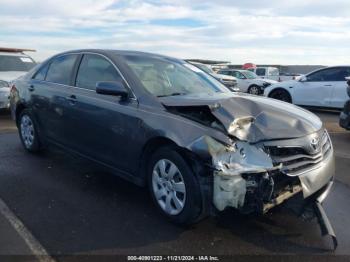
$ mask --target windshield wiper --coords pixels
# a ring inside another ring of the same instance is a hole
[[[159,95],[156,97],[161,97],[176,96],[184,95],[188,94],[186,93],[175,92],[170,94],[164,95]]]

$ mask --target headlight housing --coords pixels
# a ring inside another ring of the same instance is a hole
[[[9,83],[7,81],[1,80],[0,81],[0,88],[7,87],[9,87]]]

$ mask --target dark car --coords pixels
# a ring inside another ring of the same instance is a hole
[[[48,144],[58,146],[102,164],[118,175],[141,186],[148,186],[155,204],[163,214],[176,223],[187,224],[229,207],[248,213],[256,212],[265,213],[290,198],[300,196],[303,201],[322,201],[330,190],[334,173],[333,147],[328,134],[319,118],[307,111],[290,104],[267,98],[233,93],[215,79],[184,61],[160,55],[128,51],[98,50],[78,50],[59,54],[49,59],[15,82],[11,90],[11,110],[18,127],[21,140],[25,149],[30,152],[37,152]]]
[[[350,99],[345,103],[343,110],[340,115],[340,119],[339,122],[340,126],[348,130],[350,130]],[[350,98],[350,77],[348,77],[347,79],[346,77],[347,83],[347,91],[349,98]]]

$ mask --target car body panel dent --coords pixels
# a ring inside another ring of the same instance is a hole
[[[161,102],[168,107],[189,107],[208,106],[213,114],[224,126],[227,132],[232,135],[241,140],[247,141],[251,143],[255,143],[264,140],[291,138],[301,137],[315,132],[322,128],[322,123],[318,117],[302,109],[286,103],[261,97],[242,94],[233,94],[219,94],[214,96],[208,95],[193,95],[170,97],[161,98]]]

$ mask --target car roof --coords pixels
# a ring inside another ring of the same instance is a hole
[[[60,53],[55,56],[60,55],[72,53],[82,53],[86,52],[86,53],[90,52],[95,53],[112,56],[118,56],[137,55],[151,57],[163,58],[171,60],[181,62],[179,61],[185,62],[184,60],[164,55],[153,53],[145,52],[141,51],[125,50],[105,49],[79,49],[75,50],[72,50]]]
[[[336,66],[322,67],[309,72],[303,75],[307,75],[306,76],[311,74],[322,70],[334,68],[345,67],[350,67],[350,65],[338,65]]]

